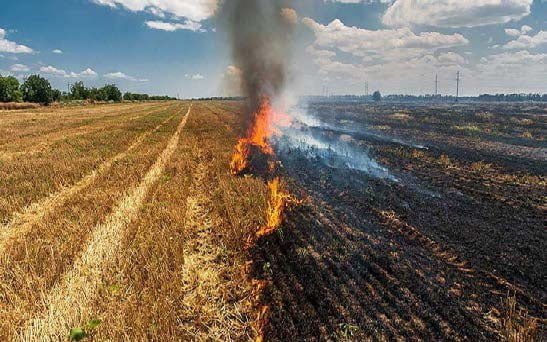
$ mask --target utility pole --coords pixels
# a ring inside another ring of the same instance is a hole
[[[456,82],[457,80],[457,85],[456,102],[457,102],[459,97],[459,93],[460,77],[460,71],[457,72],[457,77]]]
[[[438,74],[436,74],[435,81],[435,96],[439,95],[438,94]]]
[[[369,94],[369,82],[367,81],[365,81],[365,85],[366,95],[368,98]]]

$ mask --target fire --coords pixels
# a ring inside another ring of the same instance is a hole
[[[267,179],[271,179],[268,183],[269,200],[266,215],[266,224],[258,229],[254,235],[248,238],[246,248],[252,246],[260,238],[268,235],[277,230],[282,223],[283,213],[287,206],[295,201],[286,190],[279,177],[274,177],[276,165],[274,151],[268,140],[279,132],[276,127],[290,125],[290,117],[283,113],[274,111],[269,99],[264,98],[255,114],[253,123],[246,137],[240,139],[237,144],[229,166],[233,174],[240,174],[249,169],[258,170],[259,174]],[[264,327],[267,323],[269,312],[269,306],[263,304],[258,310],[258,314],[256,322],[258,334],[256,341],[263,342]],[[268,282],[262,280],[253,281],[258,300]],[[256,160],[260,162],[258,166],[254,165]]]
[[[268,183],[268,187],[270,195],[267,212],[267,221],[266,225],[261,228],[257,233],[257,237],[265,236],[276,230],[280,226],[282,222],[282,215],[285,208],[288,202],[292,197],[284,190],[278,177],[277,177]]]
[[[238,142],[235,148],[235,152],[232,158],[230,165],[233,174],[239,174],[245,170],[249,165],[249,158],[251,154],[252,145],[257,148],[266,155],[273,156],[274,152],[268,141],[271,137],[280,133],[277,127],[290,125],[290,116],[284,113],[274,110],[269,99],[264,96],[258,109],[254,115],[253,124],[249,131],[247,137],[241,138]],[[270,171],[273,171],[274,166],[270,164]]]
[[[268,142],[268,138],[272,136],[272,131],[270,128],[270,119],[274,113],[268,99],[263,99],[258,110],[254,115],[254,119],[252,127],[250,128],[248,136],[240,139],[237,144],[230,165],[233,174],[238,174],[245,170],[249,164],[250,148],[252,145],[256,146],[264,153],[268,155],[273,155],[273,150]]]

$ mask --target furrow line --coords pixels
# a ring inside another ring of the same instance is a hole
[[[5,251],[14,239],[24,234],[32,228],[32,226],[46,217],[70,198],[91,185],[102,175],[108,171],[115,163],[123,159],[131,152],[141,145],[147,137],[157,131],[170,120],[175,116],[172,115],[159,124],[153,129],[142,134],[130,145],[128,149],[105,161],[75,184],[69,187],[65,187],[49,196],[31,204],[14,216],[10,222],[0,227],[0,255],[5,255]]]
[[[71,270],[65,273],[57,285],[51,290],[46,299],[47,309],[42,317],[31,320],[20,336],[23,341],[57,341],[65,337],[70,328],[82,322],[90,304],[98,292],[105,267],[113,261],[121,245],[124,228],[137,217],[149,191],[164,171],[165,167],[178,145],[181,133],[185,126],[191,110],[191,104],[187,112],[163,151],[137,187],[130,190],[127,195],[120,200],[103,223],[96,226],[86,248]]]

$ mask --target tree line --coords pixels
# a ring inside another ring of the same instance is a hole
[[[18,79],[12,76],[2,77],[0,74],[0,102],[24,102],[37,103],[47,105],[53,102],[70,101],[83,101],[120,102],[124,100],[129,101],[154,101],[175,100],[175,98],[164,96],[153,96],[146,94],[135,94],[127,92],[124,95],[117,86],[113,84],[108,84],[99,88],[93,87],[89,88],[85,86],[83,82],[76,82],[70,88],[70,92],[61,92],[60,90],[52,88],[50,82],[46,79],[38,75],[30,75],[21,85]]]

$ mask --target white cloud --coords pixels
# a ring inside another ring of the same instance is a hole
[[[469,41],[461,34],[444,34],[437,32],[427,32],[415,33],[408,28],[373,30],[347,26],[339,20],[335,20],[327,25],[320,24],[309,18],[304,18],[303,23],[312,29],[315,35],[315,42],[306,50],[318,68],[318,74],[323,80],[328,79],[334,82],[339,82],[338,88],[341,92],[353,90],[343,90],[345,86],[352,86],[362,90],[364,80],[375,80],[375,87],[391,92],[407,93],[410,91],[432,93],[432,88],[426,80],[437,72],[447,75],[455,75],[456,71],[469,72],[469,64],[465,57],[455,52],[446,50],[455,47],[467,45]]]
[[[196,32],[205,32],[200,23],[189,20],[187,20],[183,23],[175,23],[159,21],[148,21],[145,23],[149,28],[153,29],[166,31],[171,32],[179,30],[188,30]]]
[[[47,74],[64,77],[68,74],[67,73],[65,70],[59,69],[56,68],[50,65],[50,66],[40,68],[40,72]]]
[[[540,31],[534,36],[529,36],[524,34],[520,36],[515,40],[509,42],[502,47],[508,49],[524,49],[535,48],[547,44],[547,31]]]
[[[482,58],[471,78],[470,82],[482,85],[486,92],[514,93],[515,92],[536,92],[540,89],[545,90],[545,85],[547,81],[544,76],[544,66],[547,61],[547,54],[543,53],[533,54],[526,50],[519,51],[509,51]]]
[[[202,80],[206,78],[202,75],[198,73],[196,74],[192,74],[194,75],[188,74],[187,74],[184,76],[188,79],[195,80]]]
[[[105,78],[110,79],[118,79],[127,80],[135,82],[147,82],[150,80],[146,79],[140,79],[124,74],[126,73],[120,72],[111,72],[113,73],[108,73],[102,76]]]
[[[95,77],[99,75],[93,70],[89,68],[88,68],[78,74],[83,77]]]
[[[34,51],[30,48],[24,45],[21,45],[14,42],[6,39],[6,32],[4,29],[0,28],[0,52],[13,53],[33,53]]]
[[[533,28],[527,25],[523,25],[521,28],[521,30],[522,34],[526,34],[531,31],[533,30]]]
[[[10,67],[10,71],[15,72],[26,72],[30,71],[30,68],[28,66],[21,64],[14,64]]]
[[[492,65],[494,64],[498,66],[502,65],[506,65],[512,66],[524,64],[533,63],[547,62],[547,54],[532,54],[526,50],[515,52],[506,52],[485,57],[481,60],[481,64],[486,65]]]
[[[506,29],[504,30],[507,35],[512,36],[519,36],[521,35],[521,31],[517,29]]]
[[[440,66],[461,65],[463,65],[467,63],[466,59],[462,56],[454,52],[444,52],[446,53],[442,53],[437,56],[437,64]]]
[[[323,25],[310,18],[304,18],[302,22],[315,32],[315,46],[323,48],[323,50],[330,49],[336,49],[362,58],[403,59],[413,56],[416,57],[424,54],[429,50],[434,50],[440,48],[447,48],[469,44],[469,41],[465,37],[460,34],[447,35],[436,32],[424,32],[417,34],[413,33],[409,28],[392,29],[384,30],[370,30],[354,27],[347,26],[337,18],[328,25]]]
[[[59,69],[50,65],[48,66],[44,66],[40,68],[40,72],[46,74],[58,77],[71,78],[87,78],[96,77],[97,73],[93,70],[89,68],[86,69],[81,72],[77,73],[73,72],[68,72],[62,69]]]
[[[511,36],[515,36],[517,37],[521,35],[524,35],[533,30],[533,28],[527,25],[523,25],[519,31],[519,29],[515,29],[509,28],[504,30],[507,35]]]
[[[147,11],[156,16],[163,18],[166,14],[181,18],[186,18],[198,22],[206,19],[212,16],[216,10],[218,4],[218,0],[91,0],[96,4],[114,7],[122,7],[134,12],[143,11]]]
[[[51,53],[58,54],[63,54],[63,51],[59,49],[55,49],[51,51],[53,52]]]
[[[471,27],[505,23],[512,21],[516,21],[530,14],[530,10],[533,0],[396,0],[387,10],[382,19],[385,25],[396,27],[402,27],[414,25],[427,25],[441,27]]]

